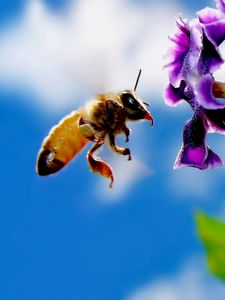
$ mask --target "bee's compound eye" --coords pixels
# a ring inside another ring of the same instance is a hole
[[[134,99],[130,97],[128,99],[129,104],[133,105],[134,103]]]
[[[128,93],[123,93],[122,96],[122,100],[125,107],[127,107],[134,108],[132,107],[137,106],[137,102],[133,96],[132,94]]]

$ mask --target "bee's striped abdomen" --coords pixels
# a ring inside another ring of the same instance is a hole
[[[49,175],[58,171],[66,165],[77,153],[81,151],[83,147],[87,144],[88,140],[83,136],[79,130],[78,126],[78,122],[81,116],[80,112],[76,111],[62,119],[59,124],[52,128],[49,134],[44,141],[41,149],[38,156],[37,163],[37,174],[44,176]]]

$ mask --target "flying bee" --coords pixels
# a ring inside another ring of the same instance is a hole
[[[55,126],[51,130],[43,142],[42,146],[38,155],[36,169],[39,175],[44,176],[56,173],[71,161],[85,146],[89,142],[93,142],[94,146],[87,152],[87,158],[90,170],[101,175],[110,180],[110,188],[112,186],[114,179],[111,167],[105,162],[94,156],[95,151],[103,145],[107,135],[109,145],[113,151],[119,154],[128,156],[128,160],[131,160],[130,148],[119,147],[115,142],[115,136],[124,132],[127,143],[129,139],[130,130],[126,125],[126,121],[146,120],[150,120],[153,127],[153,118],[147,109],[148,103],[141,101],[137,96],[135,91],[141,74],[140,70],[133,90],[125,90],[121,92],[98,95],[84,106],[74,111],[65,117]]]

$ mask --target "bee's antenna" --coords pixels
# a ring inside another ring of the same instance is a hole
[[[135,92],[136,90],[139,80],[142,70],[140,69],[137,77],[134,89]]]

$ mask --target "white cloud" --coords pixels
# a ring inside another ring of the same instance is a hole
[[[126,88],[132,88],[139,68],[143,67],[143,74],[139,88],[140,93],[151,94],[161,93],[166,81],[166,74],[161,70],[163,63],[162,58],[168,44],[167,36],[174,30],[174,17],[179,12],[175,1],[170,1],[167,6],[164,1],[149,5],[148,4],[136,5],[128,0],[115,0],[111,1],[97,0],[93,1],[85,0],[74,1],[69,9],[62,14],[55,15],[52,11],[48,10],[41,0],[33,0],[28,2],[26,10],[22,19],[3,32],[0,37],[0,84],[15,84],[32,88],[46,107],[59,109],[69,103],[76,102],[80,104],[84,100],[97,92],[114,91]]]
[[[178,273],[172,276],[168,276],[167,278],[162,278],[153,282],[148,285],[141,288],[126,298],[126,300],[193,300],[210,300],[214,299],[219,300],[224,300],[225,294],[225,285],[215,278],[209,275],[202,262],[200,259],[192,259],[185,265],[184,265]]]

